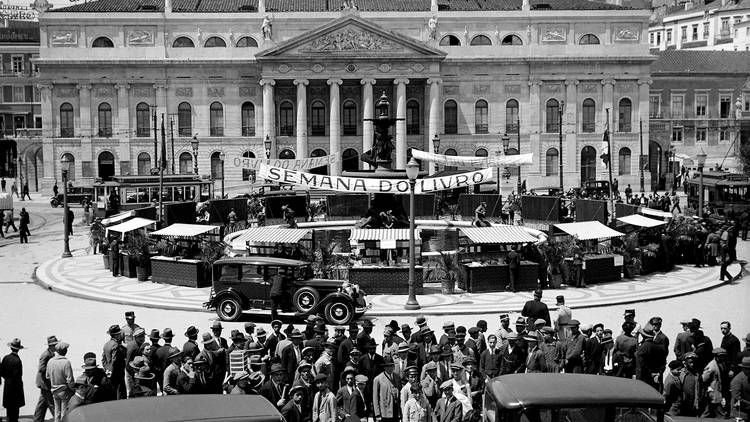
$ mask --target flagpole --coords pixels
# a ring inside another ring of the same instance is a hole
[[[163,213],[162,198],[164,179],[164,172],[166,165],[165,161],[166,159],[166,136],[164,120],[164,113],[162,113],[161,128],[162,145],[161,152],[161,158],[159,162],[159,181],[158,204],[158,212],[159,222],[163,222]]]
[[[605,130],[605,136],[607,141],[607,145],[608,163],[607,163],[609,179],[609,197],[610,209],[609,224],[612,225],[614,224],[616,215],[614,202],[613,189],[612,160],[613,162],[611,143],[612,136],[608,133],[610,119],[609,118],[609,110],[607,107],[606,112],[607,126],[608,126]]]

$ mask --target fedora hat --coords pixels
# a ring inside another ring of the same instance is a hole
[[[84,370],[87,370],[94,369],[98,367],[95,355],[93,358],[91,357],[84,358],[84,364],[80,367]]]
[[[153,329],[150,331],[149,338],[153,340],[158,340],[160,337],[160,333],[158,329]]]
[[[272,327],[276,326],[280,327],[282,326],[282,322],[279,320],[273,320],[272,322],[271,320],[270,326]]]
[[[264,365],[261,356],[257,355],[253,355],[248,358],[248,365],[251,367]]]
[[[53,346],[57,344],[59,342],[56,336],[54,335],[47,337],[47,345],[49,346]]]
[[[440,390],[442,391],[448,389],[453,389],[453,384],[452,380],[446,380],[448,381],[444,381],[440,386]]]
[[[743,358],[740,364],[739,363],[739,367],[744,368],[750,368],[750,357],[743,357]]]
[[[220,321],[214,321],[211,326],[210,328],[213,330],[222,330],[223,328],[223,327]]]
[[[431,347],[430,345],[429,353],[430,355],[435,354],[441,354],[442,352],[439,346],[437,345],[432,345]]]
[[[144,365],[138,369],[138,371],[134,376],[134,378],[139,379],[146,380],[150,380],[155,378],[155,375],[151,372],[149,367]]]
[[[136,356],[129,364],[130,367],[137,370],[143,366],[147,366],[146,359],[142,356]]]
[[[251,388],[256,388],[263,384],[265,378],[261,372],[254,372],[249,376],[248,383]]]
[[[24,346],[22,346],[21,341],[20,339],[16,338],[15,338],[10,342],[6,344],[12,349],[19,350],[24,349]]]
[[[410,351],[409,350],[409,345],[405,342],[403,342],[399,344],[397,351],[398,353],[402,353]]]
[[[304,337],[298,329],[293,329],[290,335],[291,340],[292,339],[300,339]]]
[[[256,336],[260,338],[262,337],[266,337],[267,334],[265,329],[261,327],[256,330]]]
[[[231,331],[231,333],[230,338],[233,340],[240,340],[244,341],[245,339],[245,337],[243,333],[236,329],[235,329]]]
[[[394,366],[394,363],[391,357],[390,356],[386,356],[385,358],[384,356],[384,361],[382,365],[382,367],[390,367]]]
[[[241,380],[248,379],[250,378],[250,374],[245,371],[242,371],[235,373],[233,377],[234,382],[237,382]]]
[[[108,334],[112,336],[118,335],[122,333],[122,331],[119,325],[113,324],[115,325],[111,325],[107,331]]]
[[[185,334],[186,337],[188,337],[196,335],[199,333],[198,329],[194,326],[189,326],[186,331]]]
[[[357,369],[351,366],[347,366],[343,371],[342,374],[345,378],[345,376],[347,373],[353,373],[356,377],[357,373]]]
[[[263,348],[259,343],[255,342],[250,342],[246,347],[246,352],[251,353],[261,353],[263,352]]]
[[[639,332],[644,338],[654,338],[655,336],[653,329],[647,327],[643,327]]]
[[[170,359],[170,360],[176,357],[178,357],[182,355],[182,352],[178,349],[174,347],[170,348],[169,351],[168,359]]]
[[[327,375],[325,374],[319,374],[315,376],[315,382],[316,384],[320,382],[327,382]]]
[[[284,367],[280,364],[273,364],[270,371],[270,374],[281,373],[285,372],[285,371]]]
[[[427,322],[426,318],[422,315],[421,315],[416,318],[416,324],[420,327],[421,327],[427,323]]]
[[[374,326],[371,320],[366,319],[362,321],[362,327],[365,328],[370,328],[374,327]]]
[[[292,386],[290,390],[289,391],[289,395],[292,396],[298,391],[301,391],[303,395],[307,392],[306,387],[300,384],[299,384]]]
[[[174,336],[173,332],[171,328],[165,328],[161,334],[161,338],[166,339],[172,339]]]
[[[205,344],[209,344],[216,341],[214,337],[211,333],[206,332],[202,334],[202,342],[205,346]]]

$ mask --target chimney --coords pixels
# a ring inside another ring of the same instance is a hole
[[[526,12],[529,11],[530,11],[530,1],[528,0],[523,0],[522,5],[522,11]]]
[[[692,0],[689,0],[684,3],[684,10],[688,10],[692,9],[694,5]]]
[[[167,14],[171,14],[172,12],[172,0],[165,0],[164,7],[164,13]]]
[[[266,11],[265,0],[258,0],[258,13],[266,13]]]
[[[433,14],[434,13],[438,11],[438,1],[436,0],[431,0],[431,3],[430,10]]]

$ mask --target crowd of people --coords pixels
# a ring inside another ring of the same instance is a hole
[[[35,380],[40,393],[33,420],[43,421],[49,408],[56,422],[75,407],[104,401],[158,395],[201,394],[258,394],[277,407],[287,422],[365,422],[371,418],[379,422],[454,422],[475,420],[480,417],[485,383],[496,376],[519,373],[579,373],[630,378],[644,382],[663,393],[670,415],[747,418],[750,407],[750,333],[745,337],[743,350],[728,321],[722,322],[716,344],[707,336],[697,317],[681,321],[684,329],[671,341],[661,330],[662,318],[655,316],[639,325],[633,309],[626,310],[620,327],[605,327],[602,323],[583,324],[574,318],[563,297],[557,296],[557,312],[551,314],[539,290],[512,324],[510,314],[500,314],[497,329],[491,331],[484,319],[469,328],[445,320],[439,333],[432,329],[427,318],[420,316],[411,324],[392,321],[384,327],[382,338],[375,338],[371,320],[328,328],[320,317],[310,316],[300,328],[274,320],[267,329],[252,322],[244,323],[244,332],[236,329],[225,339],[221,322],[216,321],[203,333],[193,325],[183,332],[187,340],[182,346],[175,344],[173,328],[145,330],[136,323],[134,312],[127,312],[125,325],[111,324],[100,355],[89,351],[82,356],[82,374],[76,377],[67,354],[70,345],[53,335],[47,338],[48,347],[40,357]],[[0,362],[0,374],[4,382],[3,404],[10,422],[15,422],[24,403],[21,362],[18,356],[23,347],[19,338],[7,343],[12,352]],[[667,361],[671,351],[676,358]]]

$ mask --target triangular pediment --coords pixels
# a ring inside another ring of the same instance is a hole
[[[445,53],[407,36],[389,31],[378,25],[356,16],[345,16],[313,30],[290,39],[257,54],[256,59],[260,61],[284,58],[301,58],[305,57],[316,58],[323,56],[329,59],[373,56],[395,58],[401,57],[414,59],[415,57],[438,60],[445,57]]]

